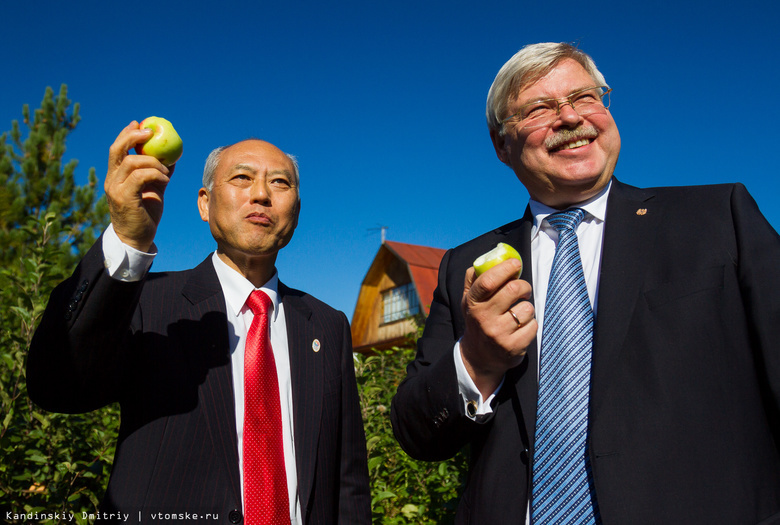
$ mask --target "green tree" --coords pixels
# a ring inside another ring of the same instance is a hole
[[[427,462],[414,460],[403,451],[393,435],[390,419],[390,405],[399,383],[405,376],[405,367],[415,356],[414,343],[422,331],[410,335],[410,345],[386,351],[375,351],[369,355],[356,355],[356,374],[367,440],[369,473],[371,486],[373,523],[378,524],[403,524],[438,525],[453,523],[458,497],[464,487],[467,471],[467,451],[463,451],[450,460],[442,462]]]
[[[26,397],[25,360],[30,341],[53,287],[71,273],[76,263],[108,222],[108,208],[104,197],[100,197],[94,168],[90,169],[87,184],[77,185],[75,181],[76,159],[63,163],[66,139],[79,122],[79,104],[71,105],[64,84],[56,97],[52,88],[47,88],[40,107],[31,114],[27,104],[22,109],[25,137],[18,121],[13,121],[11,131],[0,135],[0,301],[3,307],[0,322],[0,477],[0,509],[4,518],[7,512],[12,512],[12,521],[27,522],[27,518],[13,519],[16,515],[40,513],[53,516],[40,521],[55,523],[68,521],[71,513],[81,523],[81,511],[94,511],[106,485],[118,428],[118,408],[114,406],[84,415],[52,414],[39,409]]]

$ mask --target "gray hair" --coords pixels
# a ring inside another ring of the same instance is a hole
[[[222,152],[237,143],[219,147],[213,150],[208,156],[206,160],[203,173],[202,184],[209,192],[213,189],[215,173],[220,161]],[[293,166],[292,181],[294,185],[298,188],[298,199],[300,202],[300,184],[299,165],[296,157],[290,154],[283,152],[286,157],[290,160]]]
[[[488,128],[503,135],[504,131],[502,120],[505,116],[510,98],[516,97],[520,91],[542,78],[553,69],[563,60],[569,58],[578,62],[590,75],[597,85],[607,86],[605,78],[597,68],[592,58],[584,52],[569,43],[539,43],[525,46],[506,62],[498,72],[489,91],[486,104],[486,115]]]

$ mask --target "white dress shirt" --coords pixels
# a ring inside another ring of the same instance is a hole
[[[236,428],[238,437],[239,467],[241,486],[241,496],[243,502],[243,434],[244,412],[244,351],[246,335],[253,318],[252,311],[244,304],[251,293],[256,289],[252,283],[225,263],[215,252],[212,259],[226,302],[235,407]],[[271,343],[277,370],[282,412],[282,423],[284,454],[289,500],[289,512],[292,525],[302,525],[302,518],[298,491],[294,441],[293,403],[289,351],[283,303],[279,302],[278,289],[278,272],[269,281],[259,288],[269,296],[273,304],[273,311],[269,317]],[[148,272],[155,254],[141,252],[121,242],[110,224],[103,236],[103,250],[106,268],[111,277],[124,281],[138,281]]]

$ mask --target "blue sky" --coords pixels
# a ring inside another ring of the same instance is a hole
[[[780,55],[776,40],[780,9],[773,1],[583,2],[474,1],[316,2],[55,2],[26,2],[3,2],[0,23],[4,77],[0,87],[0,130],[9,130],[25,102],[37,108],[46,86],[68,85],[70,98],[81,104],[82,121],[68,140],[67,158],[77,158],[82,182],[92,166],[103,183],[108,147],[125,124],[153,114],[171,119],[185,142],[185,151],[166,194],[165,211],[156,242],[160,250],[154,270],[177,270],[195,266],[215,248],[206,224],[201,222],[195,205],[204,160],[212,148],[250,137],[264,138],[300,158],[302,182],[302,211],[295,237],[276,262],[283,282],[307,291],[352,316],[360,284],[380,244],[379,226],[386,226],[389,240],[447,248],[521,216],[529,196],[510,170],[496,159],[485,125],[483,101],[499,67],[524,44],[543,41],[573,41],[592,56],[614,90],[611,108],[621,133],[622,153],[615,174],[624,182],[638,186],[679,185],[742,181],[776,229],[780,228],[777,126],[780,119]]]

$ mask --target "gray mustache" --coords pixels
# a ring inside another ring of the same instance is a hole
[[[545,146],[549,149],[554,149],[564,144],[578,140],[585,139],[594,139],[598,137],[598,131],[592,127],[579,127],[581,128],[569,129],[564,129],[557,132],[552,136],[545,140]]]

